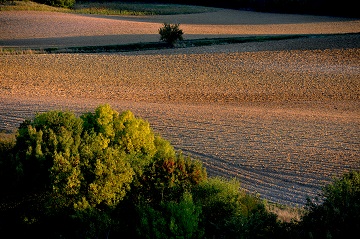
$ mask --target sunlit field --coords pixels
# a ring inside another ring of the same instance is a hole
[[[256,192],[269,201],[292,205],[304,205],[307,196],[313,197],[336,176],[351,170],[360,170],[360,50],[358,34],[338,35],[308,38],[197,47],[179,47],[171,49],[118,53],[80,54],[34,54],[25,47],[36,48],[105,45],[144,42],[157,42],[159,38],[157,31],[163,22],[172,22],[180,23],[186,39],[241,36],[295,34],[322,34],[357,33],[360,29],[360,21],[355,19],[261,13],[221,9],[190,14],[141,16],[95,16],[43,11],[33,12],[0,11],[0,33],[0,47],[24,48],[20,54],[0,54],[0,130],[8,132],[15,130],[24,119],[33,117],[36,112],[42,112],[52,109],[69,109],[78,113],[91,110],[100,103],[108,103],[120,111],[128,109],[149,122],[153,128],[179,150],[202,161],[209,175],[219,175],[240,180],[241,186],[251,192]]]

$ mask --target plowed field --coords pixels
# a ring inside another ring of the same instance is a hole
[[[138,52],[111,54],[72,54],[0,55],[0,130],[14,130],[23,119],[33,117],[35,113],[53,109],[71,110],[79,113],[92,110],[101,103],[108,103],[119,111],[130,109],[138,116],[148,120],[156,132],[166,138],[179,150],[201,160],[210,175],[218,175],[238,178],[244,188],[252,192],[258,192],[263,198],[280,203],[303,205],[307,196],[313,197],[334,177],[350,170],[360,170],[360,34],[352,34],[288,40]],[[135,17],[104,17],[42,12],[0,12],[0,38],[0,46],[64,46],[105,45],[158,40],[157,30],[162,22],[171,20],[169,16]],[[174,16],[174,20],[179,20],[189,38],[197,38],[263,34],[349,33],[360,32],[360,21],[355,19],[258,13],[224,10],[213,13]]]

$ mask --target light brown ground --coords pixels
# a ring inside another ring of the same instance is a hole
[[[118,54],[77,54],[0,56],[0,129],[13,130],[24,118],[31,117],[37,112],[53,109],[68,109],[80,112],[92,110],[101,103],[109,103],[119,111],[130,109],[137,115],[148,120],[156,131],[171,142],[176,148],[203,161],[209,174],[239,178],[246,189],[259,192],[264,198],[283,203],[303,204],[307,195],[312,197],[335,176],[352,169],[360,170],[360,48],[358,35],[341,36],[231,45]],[[254,34],[253,29],[262,29],[264,34],[297,33],[312,33],[357,32],[360,23],[356,20],[308,16],[269,14],[229,11],[215,13],[178,16],[190,32],[191,27],[202,26],[205,34]],[[67,34],[75,39],[72,44],[80,45],[81,35],[91,34],[88,39],[96,39],[94,28],[103,31],[103,39],[112,39],[112,35],[120,32],[107,32],[105,26],[113,26],[113,30],[128,21],[145,31],[156,22],[166,19],[170,16],[159,16],[147,18],[103,17],[92,17],[53,13],[0,13],[0,22],[9,21],[18,26],[25,26],[23,16],[27,16],[28,28],[21,31],[15,27],[7,26],[14,39],[4,38],[4,42],[21,40],[43,34],[47,38],[61,39]],[[61,28],[66,21],[78,22],[82,18],[86,24],[76,29]],[[52,27],[42,17],[50,18],[52,23],[63,22],[56,28],[59,34],[51,36]],[[216,32],[206,32],[207,22],[220,26],[208,28]],[[151,35],[141,31],[141,36],[151,41]],[[228,25],[230,20],[237,20],[233,25]],[[4,30],[4,25],[0,23],[0,31]],[[11,20],[13,16],[19,23]],[[122,31],[131,31],[124,27]],[[39,20],[37,14],[42,16]]]
[[[0,12],[0,46],[30,46],[35,47],[105,45],[155,41],[159,40],[158,30],[164,22],[171,23],[179,23],[185,34],[185,39],[234,36],[255,35],[300,34],[319,34],[360,32],[360,19],[305,15],[264,13],[220,9],[219,11],[206,13],[178,15],[133,17],[88,15],[79,15],[63,13],[34,12],[30,11],[8,12]]]

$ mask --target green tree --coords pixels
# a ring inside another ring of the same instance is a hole
[[[183,32],[179,27],[180,24],[171,24],[165,23],[162,25],[164,26],[159,29],[160,39],[160,41],[163,41],[171,45],[172,46],[174,46],[175,43],[180,40],[183,40]]]
[[[143,168],[150,164],[155,155],[161,153],[168,154],[166,147],[167,143],[159,137],[156,137],[147,122],[134,116],[129,110],[120,114],[107,105],[102,105],[97,108],[94,113],[87,113],[77,117],[71,112],[51,111],[37,115],[32,121],[26,121],[21,124],[16,141],[15,165],[23,188],[32,193],[46,195],[46,199],[41,201],[43,210],[46,217],[64,217],[65,214],[72,215],[72,219],[81,224],[87,218],[108,218],[102,212],[111,211],[126,195],[135,179],[142,175]]]
[[[34,1],[43,4],[45,4],[50,6],[59,7],[69,8],[73,7],[76,1],[74,0],[36,0]]]
[[[202,225],[205,229],[205,238],[212,238],[270,238],[275,236],[278,230],[277,217],[273,214],[266,211],[264,204],[257,196],[250,195],[240,188],[240,183],[235,179],[229,180],[219,177],[214,177],[202,182],[198,186],[193,189],[193,196],[197,203],[202,205]]]
[[[236,180],[229,181],[223,178],[218,177],[214,178],[209,178],[208,180],[201,183],[193,190],[194,199],[199,201],[198,203],[202,205],[202,220],[204,225],[206,236],[210,238],[215,237],[222,237],[225,232],[226,224],[239,211],[243,208],[241,208],[240,199],[246,194],[242,191],[240,191],[240,183]]]
[[[308,212],[302,219],[302,226],[301,231],[305,232],[304,238],[349,238],[358,234],[360,226],[360,171],[353,171],[345,174],[340,178],[335,179],[333,183],[324,187],[320,197],[312,201],[308,198],[307,206]]]
[[[17,170],[26,188],[34,190],[50,190],[59,182],[56,182],[56,173],[51,171],[52,167],[56,168],[58,164],[63,164],[63,173],[67,172],[69,174],[72,169],[78,167],[77,163],[79,156],[78,148],[80,144],[82,129],[82,121],[71,112],[50,111],[36,116],[33,121],[26,121],[20,125],[19,131],[16,140],[16,152]]]
[[[144,204],[138,207],[138,212],[140,215],[140,223],[138,227],[138,236],[141,238],[176,238],[180,239],[203,238],[203,231],[199,224],[201,211],[201,206],[195,205],[193,201],[191,193],[185,193],[179,202],[171,201],[161,203],[157,210],[148,204]]]
[[[84,210],[78,211],[72,216],[71,221],[74,225],[72,227],[72,231],[68,238],[109,238],[112,229],[116,226],[117,222],[112,216],[111,212],[107,210],[97,210],[93,208],[88,208]]]
[[[141,179],[140,184],[143,186],[138,194],[145,199],[155,204],[158,204],[163,201],[176,201],[180,199],[185,192],[189,192],[195,186],[207,178],[206,170],[205,169],[200,161],[185,157],[180,153],[176,155],[169,150],[168,153],[158,152],[152,163],[147,167]]]
[[[0,133],[0,186],[2,189],[0,193],[0,196],[7,193],[13,189],[16,178],[16,175],[14,161],[10,159],[12,159],[15,152],[14,149],[15,145],[15,141],[13,137],[5,135]]]
[[[148,122],[135,116],[129,111],[119,113],[107,105],[101,105],[92,112],[84,114],[79,117],[70,112],[52,111],[36,115],[33,120],[26,120],[20,125],[15,142],[0,142],[0,165],[14,169],[7,172],[0,168],[0,176],[7,179],[8,175],[14,175],[14,189],[19,193],[7,198],[1,198],[0,211],[0,231],[16,226],[19,237],[35,235],[39,238],[104,238],[111,236],[123,237],[126,233],[132,238],[137,236],[151,238],[210,238],[214,237],[229,238],[264,238],[273,236],[276,229],[276,217],[266,211],[262,201],[257,197],[247,194],[241,189],[238,180],[229,181],[222,178],[208,178],[202,163],[176,152],[169,142],[154,134]]]

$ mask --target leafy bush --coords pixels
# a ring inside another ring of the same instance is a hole
[[[262,201],[256,196],[246,194],[240,187],[240,183],[234,179],[230,181],[223,178],[215,177],[201,183],[193,189],[193,196],[197,203],[202,205],[202,224],[205,229],[205,234],[206,238],[268,238],[275,237],[278,230],[277,218],[274,214],[267,212]]]
[[[256,202],[253,206],[247,204],[243,201],[243,205],[247,205],[248,212],[245,214],[241,214],[241,213],[233,215],[226,223],[225,228],[225,234],[227,238],[282,238],[280,237],[286,233],[281,232],[281,225],[277,220],[277,216],[274,214],[269,212],[265,209],[264,204],[259,201],[254,200],[250,195],[245,195],[246,200],[254,201]]]
[[[216,234],[219,233],[224,233],[221,231],[217,231],[217,228],[222,227],[226,224],[226,221],[230,219],[231,216],[236,214],[237,211],[240,211],[241,207],[240,200],[246,193],[240,191],[240,184],[237,180],[229,181],[223,178],[209,178],[209,180],[203,182],[196,187],[193,191],[194,198],[199,201],[199,204],[203,205],[203,212],[204,222],[206,223],[205,227],[207,232]]]
[[[57,164],[67,165],[67,168],[62,168],[64,174],[66,171],[75,173],[77,167],[78,153],[80,143],[80,139],[82,131],[82,124],[81,120],[75,117],[75,115],[69,112],[61,112],[54,111],[37,115],[33,121],[25,121],[20,125],[19,132],[16,141],[16,161],[18,174],[24,184],[24,188],[39,190],[39,191],[50,189],[60,183],[54,178],[61,175],[55,175],[55,172],[49,174],[49,170],[56,170]],[[53,182],[50,181],[52,177]]]
[[[155,155],[161,152],[168,152],[160,145],[168,145],[166,141],[155,135],[147,122],[134,116],[129,110],[120,114],[107,105],[102,105],[97,108],[94,113],[87,113],[78,118],[72,112],[51,111],[36,115],[35,119],[25,121],[20,125],[16,139],[16,143],[3,143],[0,149],[6,160],[1,160],[1,164],[9,165],[13,168],[18,180],[18,191],[22,191],[27,195],[36,195],[35,198],[43,197],[38,204],[21,213],[27,218],[33,218],[34,224],[48,223],[62,218],[85,225],[86,218],[105,218],[109,216],[101,213],[107,210],[111,211],[126,195],[134,178],[138,178],[145,166],[149,165]],[[31,208],[39,208],[38,212],[34,212]],[[80,225],[79,235],[83,235]],[[89,228],[83,231],[91,231]]]
[[[138,207],[138,212],[140,215],[140,223],[138,227],[138,236],[141,238],[188,238],[188,239],[195,238],[203,238],[203,231],[199,226],[201,207],[194,204],[192,197],[190,193],[184,193],[183,198],[178,202],[170,201],[161,203],[157,210],[149,205],[142,205]]]
[[[341,238],[354,236],[360,227],[360,172],[349,172],[325,187],[319,199],[307,204],[307,212],[297,224],[280,224],[275,215],[267,211],[263,201],[257,196],[251,195],[242,190],[238,181],[221,178],[207,178],[206,172],[201,163],[176,152],[169,142],[154,134],[148,122],[135,117],[129,110],[120,114],[108,105],[101,105],[92,113],[87,113],[77,117],[72,112],[51,111],[36,115],[34,119],[24,121],[19,127],[15,141],[11,138],[4,139],[0,134],[0,177],[2,190],[0,196],[0,235],[4,237],[20,238],[35,236],[39,238],[106,238],[110,237],[145,238]]]
[[[148,122],[135,117],[129,110],[120,114],[108,105],[102,105],[97,108],[94,113],[86,113],[77,118],[72,112],[52,111],[36,115],[34,119],[24,121],[20,126],[17,133],[16,142],[4,140],[0,142],[1,167],[0,177],[6,182],[10,179],[14,182],[15,190],[22,192],[7,201],[15,200],[15,206],[10,202],[6,202],[6,206],[2,207],[2,215],[11,215],[12,219],[7,218],[6,223],[1,222],[6,218],[1,217],[0,229],[5,228],[7,224],[18,225],[23,228],[25,235],[30,230],[41,230],[43,235],[47,235],[48,231],[40,228],[45,226],[54,236],[62,234],[71,237],[71,232],[75,233],[78,238],[96,237],[108,233],[110,229],[117,230],[121,221],[123,205],[134,207],[136,203],[143,202],[147,200],[157,207],[169,199],[173,199],[181,204],[183,194],[206,177],[206,173],[200,162],[178,155],[169,142],[154,134]],[[172,211],[178,204],[169,204],[165,207]],[[66,223],[66,227],[60,230],[56,225]],[[155,196],[155,192],[165,196],[160,198]],[[124,200],[126,196],[126,202],[120,205]],[[5,200],[2,195],[1,200]]]
[[[324,188],[320,197],[312,201],[309,198],[307,205],[308,212],[302,219],[302,226],[301,231],[305,232],[302,238],[350,238],[358,234],[360,226],[360,171],[355,171],[344,174],[341,178],[335,180],[332,184],[328,185]]]
[[[108,211],[104,210],[97,210],[93,208],[89,208],[85,210],[78,211],[72,216],[71,221],[76,226],[73,230],[73,234],[68,236],[71,238],[75,236],[77,238],[108,238],[109,233],[116,223],[113,219]]]
[[[15,140],[14,140],[10,137],[6,136],[6,137],[2,134],[0,134],[0,186],[2,189],[1,191],[6,193],[9,190],[14,186],[13,183],[15,180],[15,167],[14,162],[10,159],[13,157],[15,144]],[[1,196],[3,194],[1,193],[0,193]]]
[[[69,8],[73,7],[76,1],[77,0],[36,0],[34,1],[43,4],[45,4],[50,6],[59,7]]]
[[[163,27],[159,29],[160,39],[160,40],[165,42],[173,46],[174,46],[175,43],[180,40],[183,40],[183,32],[180,28],[179,30],[179,24],[170,24],[164,23]]]
[[[52,111],[37,115],[33,121],[26,121],[20,127],[16,145],[17,151],[16,158],[18,171],[22,178],[26,188],[50,191],[58,196],[61,200],[65,201],[70,205],[74,205],[74,209],[80,210],[99,205],[115,206],[119,201],[123,199],[130,186],[136,173],[140,174],[143,167],[149,164],[156,152],[155,137],[148,123],[135,117],[130,111],[126,111],[121,114],[115,111],[108,105],[104,105],[97,108],[95,113],[87,113],[78,118],[73,113],[67,112]]]
[[[191,158],[185,157],[181,154],[178,154],[170,157],[155,157],[153,162],[146,169],[140,183],[142,189],[138,191],[138,196],[141,196],[148,201],[152,202],[154,204],[158,204],[163,201],[178,201],[185,192],[189,192],[191,188],[203,181],[207,178],[206,170],[203,167],[200,161],[192,160]]]

